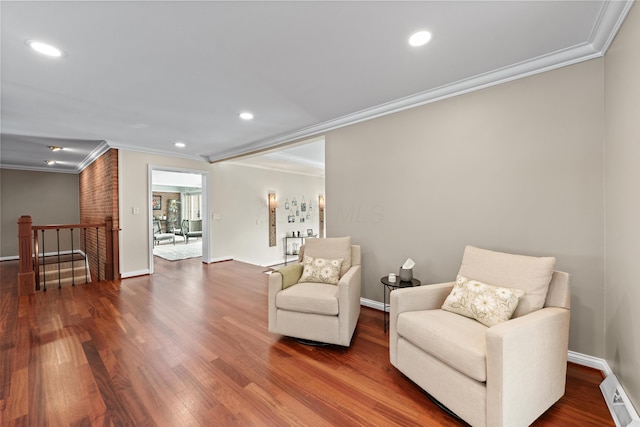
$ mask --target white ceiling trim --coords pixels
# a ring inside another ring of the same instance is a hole
[[[153,149],[148,149],[137,146],[119,143],[109,143],[109,147],[113,148],[136,152],[140,152],[148,154],[154,154],[158,155],[175,157],[193,160],[201,161],[206,163],[207,161],[206,157],[200,155],[196,155],[178,152],[169,150]]]
[[[23,170],[28,171],[57,173],[78,174],[78,170],[72,169],[54,169],[50,166],[42,166],[16,165],[12,164],[0,163],[0,169]]]
[[[75,172],[78,173],[85,169],[87,167],[103,154],[111,148],[107,142],[105,140],[89,154],[76,168]]]
[[[589,42],[509,66],[390,102],[295,131],[253,143],[249,151],[245,149],[228,150],[219,154],[208,156],[208,160],[213,163],[230,159],[250,153],[277,147],[301,139],[316,136],[343,127],[468,93],[515,80],[600,57],[605,54],[633,4],[633,0],[605,2],[590,37]]]

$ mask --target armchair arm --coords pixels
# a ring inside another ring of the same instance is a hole
[[[361,265],[353,265],[340,279],[338,283],[339,324],[340,336],[340,345],[348,346],[359,317],[360,311],[361,283]]]
[[[560,398],[565,392],[570,312],[565,308],[548,307],[488,328],[486,339],[487,349],[487,425],[504,426],[529,425],[543,412]]]
[[[268,330],[271,332],[275,332],[276,324],[276,314],[277,310],[276,303],[276,297],[277,293],[283,289],[282,285],[283,283],[283,276],[279,273],[274,271],[269,275],[268,282]]]
[[[397,344],[398,340],[397,327],[397,321],[399,314],[404,312],[437,309],[440,308],[453,288],[455,282],[444,283],[408,288],[402,288],[394,290],[390,293],[389,340],[390,361],[395,367],[397,358]]]
[[[269,275],[268,284],[268,323],[269,331],[275,332],[276,324],[276,313],[277,309],[276,304],[276,296],[278,292],[287,287],[297,283],[302,274],[302,266],[298,264],[293,264],[280,269],[282,271],[274,271]]]
[[[282,277],[282,289],[284,289],[295,284],[297,284],[301,277],[303,272],[303,264],[295,263],[290,265],[283,267],[275,271],[274,273],[279,273]]]
[[[395,307],[397,314],[409,311],[414,311],[436,309],[440,308],[451,291],[455,282],[444,283],[406,288],[401,288],[393,290],[390,295],[390,304],[392,313]]]

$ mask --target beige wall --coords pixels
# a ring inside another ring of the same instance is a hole
[[[249,263],[266,266],[284,262],[284,254],[283,239],[286,232],[297,231],[305,232],[310,228],[317,233],[319,228],[318,221],[317,199],[319,194],[324,194],[324,178],[276,171],[225,163],[213,165],[212,213],[217,214],[221,218],[212,221],[213,259],[229,257]],[[287,223],[288,211],[284,209],[285,200],[295,197],[300,203],[302,196],[313,205],[311,222],[300,223],[298,217],[295,223]],[[267,196],[270,191],[275,192],[279,205],[276,211],[277,227],[277,246],[269,247],[268,213]]]
[[[635,276],[640,257],[640,37],[640,8],[636,5],[632,9],[605,58],[606,121],[607,125],[605,152],[605,195],[606,216],[605,229],[606,243],[605,247],[606,259],[606,314],[605,318],[606,360],[618,376],[636,408],[640,411],[640,317],[638,311],[640,300],[640,287]]]
[[[364,279],[363,297],[379,301],[383,299],[380,277],[394,271],[409,257],[416,261],[415,276],[427,283],[454,280],[465,245],[469,244],[496,250],[533,255],[551,255],[557,257],[556,268],[572,273],[571,350],[599,357],[604,357],[603,162],[602,158],[604,125],[603,60],[597,59],[333,131],[326,136],[327,231],[330,236],[349,235],[362,246]]]
[[[1,242],[0,253],[0,258],[18,256],[17,221],[21,215],[31,215],[34,225],[55,224],[79,224],[79,178],[76,174],[0,169],[0,238]],[[66,245],[65,241],[66,232],[61,237],[61,244]],[[48,247],[44,250],[53,250],[53,247]]]
[[[124,277],[140,274],[148,274],[151,267],[149,263],[150,238],[149,233],[149,219],[152,212],[150,203],[148,169],[150,165],[171,169],[178,168],[205,172],[209,172],[210,166],[207,162],[131,151],[119,150],[120,208],[120,256],[121,260],[120,269]],[[138,208],[139,214],[133,214],[133,208]]]

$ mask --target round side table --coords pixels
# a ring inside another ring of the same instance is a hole
[[[387,296],[392,290],[400,288],[412,287],[421,285],[420,280],[414,278],[410,281],[400,281],[398,277],[396,278],[397,282],[389,282],[388,276],[383,276],[380,280],[384,286],[383,293],[383,307],[384,311],[383,318],[383,326],[385,333],[387,330],[388,319],[387,302]]]

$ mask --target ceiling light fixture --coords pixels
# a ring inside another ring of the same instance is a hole
[[[186,147],[186,144],[183,142],[177,141],[179,142],[175,142],[175,147],[182,148]]]
[[[52,57],[60,57],[64,56],[64,52],[60,49],[54,46],[41,42],[33,40],[29,40],[25,43],[34,50],[42,54]]]
[[[415,33],[410,37],[408,42],[411,46],[416,47],[422,46],[428,43],[431,39],[431,33],[427,31],[420,31]]]
[[[54,152],[63,150],[63,147],[59,146],[49,146],[49,149]]]
[[[46,159],[45,164],[50,165],[52,165],[56,163],[56,161],[52,160],[47,160]]]
[[[244,120],[251,120],[255,117],[254,116],[252,113],[248,112],[241,112],[240,114],[239,112],[239,117]]]

